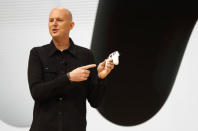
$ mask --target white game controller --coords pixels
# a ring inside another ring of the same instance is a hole
[[[116,52],[111,53],[106,61],[106,63],[112,60],[114,61],[112,62],[116,65],[120,64],[119,63],[119,57],[120,55],[118,51],[114,51]]]

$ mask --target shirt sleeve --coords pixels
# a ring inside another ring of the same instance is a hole
[[[59,91],[63,91],[66,86],[70,84],[70,80],[68,78],[66,74],[58,77],[57,78],[50,81],[45,82],[43,79],[42,65],[41,62],[39,55],[36,49],[37,48],[33,48],[30,52],[28,67],[28,80],[30,91],[32,96],[35,101],[40,102],[45,101],[55,96],[61,92]]]
[[[100,79],[98,76],[97,68],[95,68],[91,69],[91,71],[90,76],[88,80],[89,80],[88,93],[87,98],[89,102],[92,107],[97,108],[101,105],[104,97],[106,88],[105,79]],[[88,63],[92,64],[95,63],[94,57],[92,53],[90,53],[90,60],[89,58],[90,62]]]

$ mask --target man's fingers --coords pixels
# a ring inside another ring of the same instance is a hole
[[[113,62],[113,59],[111,59],[107,62]]]
[[[111,66],[109,65],[107,65],[106,68],[111,69]]]
[[[103,64],[105,64],[107,60],[106,58],[102,63]]]
[[[81,68],[86,70],[92,68],[96,67],[96,64],[89,64],[91,65],[82,66]]]
[[[99,65],[104,66],[105,66],[106,60],[104,60],[104,61],[99,64]]]
[[[114,65],[110,68],[113,69],[114,69]]]
[[[90,71],[88,70],[84,70],[85,75],[86,74],[90,74]]]
[[[88,79],[88,77],[81,77],[81,81],[84,81]]]
[[[108,63],[106,66],[106,68],[108,68],[112,70],[114,68],[114,64]]]
[[[112,62],[108,62],[108,65],[114,65],[114,63]]]
[[[81,73],[85,74],[89,74],[91,72],[88,70],[83,69],[82,68]]]
[[[83,74],[83,77],[87,78],[88,76],[89,78],[89,74]]]
[[[114,65],[113,61],[108,61],[110,62],[107,62],[108,67],[109,66],[113,66]]]
[[[80,77],[80,80],[77,82],[85,81],[87,79],[83,77]]]

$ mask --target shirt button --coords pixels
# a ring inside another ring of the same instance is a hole
[[[58,112],[59,115],[62,115],[62,112]]]
[[[61,60],[60,63],[61,64],[66,64],[65,60]]]
[[[59,101],[62,101],[64,99],[61,97],[60,96]]]

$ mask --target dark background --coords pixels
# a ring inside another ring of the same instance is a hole
[[[192,30],[196,22],[198,16],[195,2],[191,1],[169,1],[165,0],[157,1],[150,1],[142,0],[144,1],[124,0],[100,0],[98,8],[92,41],[91,49],[94,53],[97,63],[101,62],[104,59],[111,53],[117,49],[120,53],[120,63],[111,73],[107,78],[107,90],[103,104],[98,110],[104,117],[114,123],[125,126],[130,126],[140,124],[151,118],[153,116],[158,112],[165,102],[172,88],[187,44]]]

